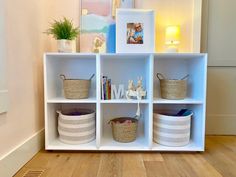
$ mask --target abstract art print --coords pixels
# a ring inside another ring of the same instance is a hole
[[[81,28],[80,35],[80,52],[91,53],[115,53],[115,41],[116,37],[115,30],[116,29],[115,22],[115,13],[117,8],[134,8],[134,0],[81,0],[81,7],[80,30]]]
[[[82,10],[81,19],[81,24],[80,45],[80,52],[88,52],[101,53],[105,53],[107,49],[106,46],[106,37],[109,26],[113,23],[112,19],[110,18],[111,10],[111,5],[110,0],[82,0],[81,3]]]

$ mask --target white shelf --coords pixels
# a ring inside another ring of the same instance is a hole
[[[51,98],[47,100],[47,103],[96,103],[97,101],[98,100],[94,97],[86,99],[67,99],[63,97],[57,97],[55,98]]]
[[[139,100],[128,99],[130,100],[126,99],[115,99],[111,100],[101,100],[101,103],[107,103],[105,104],[109,103],[113,104],[111,103],[122,103],[120,104],[125,103],[139,103],[137,102],[142,103],[149,103],[149,100],[145,99],[138,101]]]
[[[47,150],[97,150],[96,144],[96,140],[94,140],[91,142],[85,144],[75,145],[66,144],[62,142],[58,139],[56,139],[51,142],[46,147]]]
[[[154,98],[153,103],[156,104],[203,104],[204,102],[204,101],[196,99],[190,98],[186,98],[182,100],[170,100],[159,98]]]
[[[45,142],[47,150],[84,150],[125,151],[204,151],[205,133],[206,95],[207,63],[207,55],[195,53],[181,53],[169,54],[165,53],[157,54],[152,53],[138,54],[134,53],[116,54],[100,54],[78,53],[46,53],[44,57],[44,71],[45,115]],[[177,112],[182,109],[190,109],[194,113],[191,120],[191,140],[188,145],[181,147],[167,147],[153,142],[153,112],[159,112],[167,110]],[[89,109],[96,110],[96,140],[86,144],[75,145],[71,145],[60,142],[58,138],[57,122],[58,120],[56,110],[70,110],[72,109]],[[125,99],[101,100],[101,80],[102,76],[107,76],[112,80],[112,84],[118,85],[122,84],[128,89],[128,80],[134,80],[135,85],[137,82],[137,77],[142,77],[144,89],[147,90],[147,98],[142,100]],[[138,135],[136,141],[129,143],[120,143],[113,140],[111,126],[107,123],[113,118],[126,116],[132,117],[136,114],[138,101],[140,102],[141,118],[138,123]],[[168,100],[160,98],[160,83],[156,77],[156,73],[161,73],[168,78],[180,78],[189,73],[187,94],[187,98],[182,100]],[[63,96],[63,86],[60,78],[60,74],[65,74],[67,78],[75,78],[84,79],[88,78],[93,74],[97,75],[92,80],[88,99],[65,99]]]
[[[155,151],[176,151],[174,152],[179,151],[204,151],[204,147],[202,147],[198,145],[194,142],[191,139],[189,143],[189,144],[185,146],[177,147],[171,147],[158,144],[154,142],[153,141],[152,150]]]

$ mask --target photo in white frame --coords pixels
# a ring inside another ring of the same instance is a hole
[[[151,53],[155,51],[155,17],[154,12],[153,10],[133,9],[117,9],[116,14],[116,53]]]

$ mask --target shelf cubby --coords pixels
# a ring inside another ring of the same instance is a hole
[[[137,77],[142,77],[144,89],[148,90],[146,100],[150,99],[150,83],[152,82],[150,78],[150,73],[152,65],[150,57],[152,56],[145,54],[134,55],[130,54],[102,54],[101,56],[100,54],[101,66],[101,77],[104,76],[108,76],[108,78],[111,78],[111,82],[116,85],[121,84],[125,85],[125,90],[127,90],[128,86],[128,82],[129,80],[133,80],[135,85],[137,84]]]
[[[47,150],[88,150],[86,149],[96,150],[97,148],[97,144],[96,139],[91,142],[84,144],[74,145],[66,144],[60,141],[59,138],[58,129],[57,131],[58,123],[58,115],[55,111],[75,110],[80,109],[88,109],[96,111],[96,104],[89,104],[91,103],[85,104],[76,104],[72,103],[68,104],[62,103],[64,104],[56,103],[48,103],[47,106],[47,111],[45,125],[45,146]],[[96,117],[96,121],[97,123],[97,119]]]
[[[178,103],[183,104],[181,103],[192,104],[200,104],[205,102],[206,74],[206,55],[202,54],[182,54],[178,55],[174,54],[164,54],[160,55],[156,54],[154,56],[154,67],[153,84],[154,88],[153,91],[154,103],[158,103],[162,104],[169,103],[173,104]],[[180,79],[189,74],[187,81],[187,98],[183,100],[166,100],[161,98],[160,93],[160,83],[156,76],[157,72],[163,74],[166,78],[173,79]]]
[[[138,122],[138,126],[137,137],[135,141],[130,143],[120,143],[114,140],[112,136],[112,129],[110,124],[109,123],[110,120],[114,118],[121,117],[134,117],[136,113],[137,105],[138,104],[102,104],[101,107],[101,123],[102,123],[100,128],[101,134],[101,140],[100,149],[103,150],[130,150],[134,149],[139,150],[145,150],[149,149],[150,134],[149,132],[150,126],[149,121],[150,123],[150,118],[149,105],[147,104],[140,104],[141,111],[142,115]]]
[[[183,151],[181,150],[188,151],[192,151],[190,150],[198,151],[202,151],[204,150],[205,130],[205,114],[204,110],[203,105],[199,104],[167,104],[159,104],[153,106],[153,111],[154,113],[167,112],[173,112],[177,113],[179,110],[184,109],[188,109],[192,111],[193,111],[193,115],[191,119],[190,143],[188,145],[180,147],[170,147],[161,145],[155,142],[153,142],[153,150],[157,150],[178,151]]]
[[[92,54],[90,55],[82,54],[84,55],[68,54],[56,54],[51,53],[53,54],[46,54],[48,55],[44,58],[48,58],[44,61],[45,67],[44,66],[45,82],[45,90],[47,90],[46,95],[46,101],[50,103],[55,103],[60,102],[58,103],[68,102],[66,101],[68,100],[64,99],[63,87],[62,83],[63,83],[62,79],[60,78],[60,74],[65,74],[66,78],[73,79],[89,79],[92,74],[96,74],[96,55]],[[91,88],[89,94],[89,99],[87,100],[72,100],[75,102],[84,102],[82,101],[89,102],[96,102],[96,77],[94,77],[91,82]]]

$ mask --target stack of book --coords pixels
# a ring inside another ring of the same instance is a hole
[[[101,91],[102,89],[101,95],[101,99],[104,100],[110,100],[111,98],[111,79],[107,79],[109,78],[107,76],[103,76],[102,78],[102,82],[100,83],[102,83],[101,88],[102,86]]]

